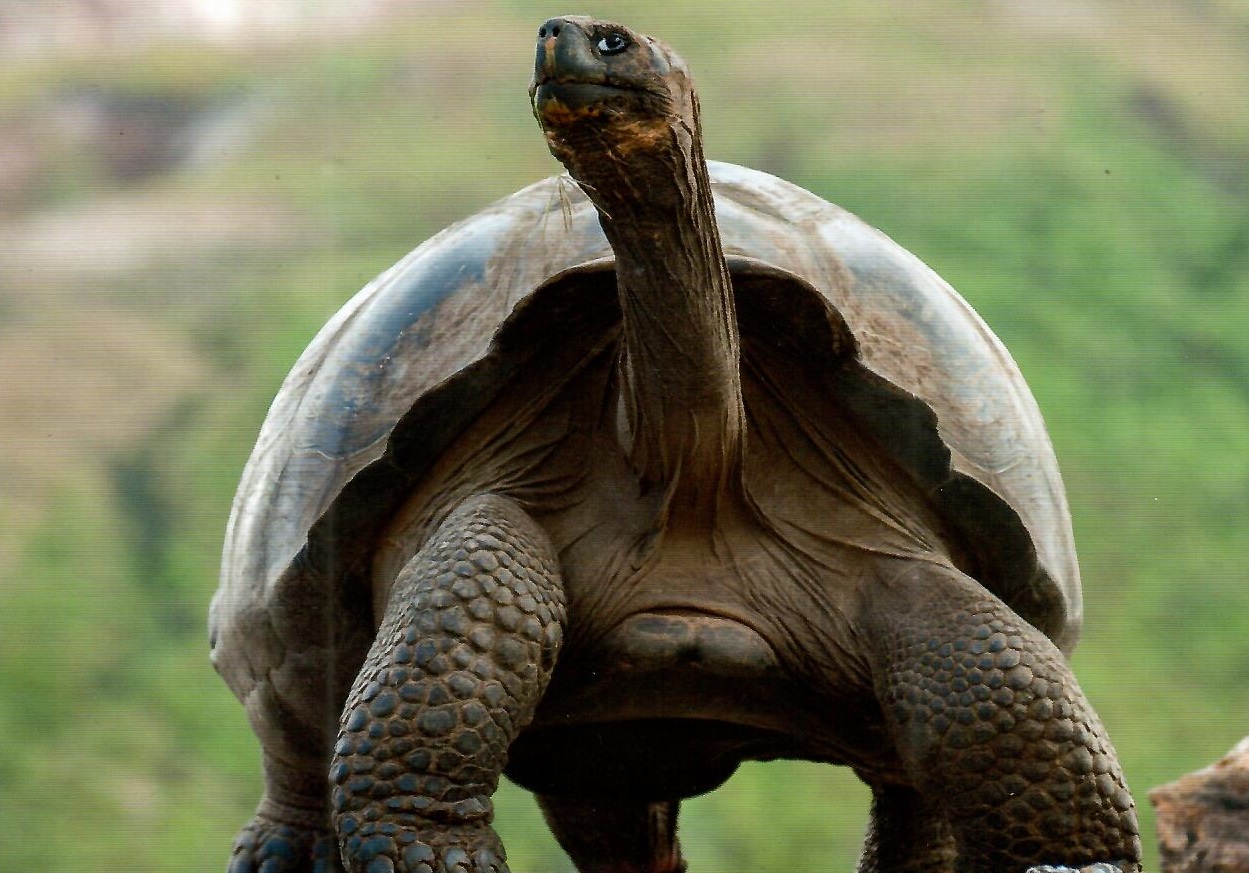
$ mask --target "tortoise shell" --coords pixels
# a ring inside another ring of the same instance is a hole
[[[565,309],[587,308],[581,330],[601,330],[620,314],[577,295],[578,284],[613,275],[612,253],[590,202],[566,175],[535,183],[432,237],[359,292],[323,328],[298,360],[273,403],[238,488],[226,536],[221,584],[209,618],[214,641],[228,611],[262,611],[280,592],[280,580],[311,574],[340,576],[365,559],[369,542],[444,448],[503,388],[508,378],[538,356],[558,354],[557,339],[526,343],[526,319],[537,319],[545,290],[559,284]],[[795,325],[823,321],[834,326],[828,343],[846,341],[856,365],[835,383],[862,423],[928,495],[972,556],[975,577],[1069,653],[1081,628],[1081,589],[1068,508],[1053,451],[1036,403],[1008,351],[967,303],[929,268],[878,230],[813,194],[768,174],[721,162],[709,162],[723,247],[735,285],[761,275],[783,278]],[[281,659],[285,639],[262,644],[240,639],[231,644],[250,647],[249,657],[229,659],[226,681],[243,696]]]

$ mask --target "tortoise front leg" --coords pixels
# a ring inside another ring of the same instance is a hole
[[[347,869],[353,873],[501,873],[506,870],[504,849],[492,827],[492,801],[511,741],[529,721],[550,676],[563,633],[564,595],[552,547],[544,532],[513,501],[492,494],[467,500],[449,516],[399,574],[374,645],[348,699],[330,773],[335,821]]]
[[[970,873],[1002,873],[1044,864],[1079,866],[1109,861],[1126,871],[1139,869],[1140,845],[1134,807],[1109,738],[1078,685],[1063,655],[1049,640],[978,583],[952,569],[929,565],[908,565],[891,575],[882,575],[869,595],[868,626],[877,647],[874,684],[905,769],[923,799],[945,811],[959,852],[958,870]]]
[[[600,798],[566,798],[542,795],[537,798],[549,827],[580,873],[684,873],[686,865],[681,855],[676,833],[679,804],[677,800],[650,802],[639,800],[607,800]]]

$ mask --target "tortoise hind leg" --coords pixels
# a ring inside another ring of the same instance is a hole
[[[679,804],[676,800],[648,803],[643,801],[564,798],[540,796],[538,801],[549,827],[580,873],[683,873],[686,869],[676,836],[676,824]]]
[[[324,767],[306,768],[281,763],[266,753],[264,759],[266,790],[256,813],[235,838],[227,873],[341,873],[337,841],[331,829],[326,800]],[[305,779],[316,782],[316,788],[306,794],[280,788]]]
[[[316,754],[317,749],[309,749],[306,756],[280,755],[273,747],[278,745],[272,723],[264,734],[263,766],[265,789],[255,814],[236,836],[227,869],[228,873],[333,873],[339,872],[337,841],[333,834],[329,817],[326,772],[330,751],[329,736],[315,746],[324,747],[320,755]]]
[[[909,788],[887,785],[873,787],[873,801],[869,825],[858,873],[954,873],[957,852],[947,819],[938,806],[929,803],[920,795]]]
[[[1140,845],[1134,807],[1109,739],[1061,654],[1051,641],[976,582],[954,570],[931,565],[906,565],[891,576],[882,575],[874,586],[867,612],[868,628],[877,646],[873,683],[904,768],[922,798],[945,812],[957,846],[959,871],[986,873],[1050,864],[1078,866],[1108,861],[1126,871],[1139,869]]]
[[[563,633],[564,595],[553,550],[544,532],[511,499],[485,494],[468,500],[453,511],[397,576],[375,643],[347,701],[331,768],[332,803],[344,861],[351,873],[501,873],[507,869],[502,845],[491,827],[492,800],[511,742],[531,718],[552,671]]]

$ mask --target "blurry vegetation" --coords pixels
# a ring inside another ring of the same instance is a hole
[[[186,42],[8,63],[0,85],[0,439],[0,683],[0,869],[9,870],[217,871],[259,792],[258,752],[242,711],[209,668],[202,626],[233,490],[269,402],[301,347],[354,290],[436,229],[555,170],[525,103],[533,27],[554,10],[496,1],[460,14],[457,4],[423,3],[376,31],[233,50]],[[709,154],[778,173],[857,213],[920,255],[976,306],[1016,355],[1046,414],[1069,488],[1085,580],[1087,625],[1075,668],[1117,745],[1140,803],[1151,865],[1157,857],[1145,789],[1213,760],[1249,730],[1249,597],[1244,560],[1249,511],[1249,17],[1239,0],[1133,5],[1124,0],[1048,3],[971,0],[926,5],[816,0],[704,7],[634,0],[598,10],[673,42],[700,80]],[[722,792],[687,803],[684,837],[695,871],[851,869],[866,816],[866,793],[847,772],[798,764],[747,766]],[[517,870],[569,870],[524,794],[508,788],[499,816]]]

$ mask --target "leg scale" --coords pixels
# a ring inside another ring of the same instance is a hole
[[[506,761],[508,746],[530,719],[552,671],[564,628],[564,596],[549,539],[513,501],[491,494],[467,500],[448,517],[398,576],[376,641],[348,699],[330,773],[335,820],[347,869],[353,873],[502,873],[507,870],[503,848],[490,823],[494,815],[491,798]]]
[[[1107,734],[1079,687],[1062,653],[1043,635],[977,583],[951,569],[910,567],[881,582],[872,616],[880,651],[876,690],[905,767],[920,795],[945,812],[959,851],[958,870],[991,873],[1048,864],[1080,866],[1111,862],[1125,871],[1138,869],[1141,851],[1134,805]]]

